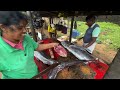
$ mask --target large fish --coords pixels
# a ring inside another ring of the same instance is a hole
[[[95,60],[95,59],[92,55],[88,53],[86,49],[81,46],[73,45],[69,45],[69,43],[65,41],[62,41],[61,44],[70,52],[74,55],[80,60]]]
[[[59,63],[56,61],[51,59],[47,59],[43,54],[42,52],[34,51],[34,56],[44,63],[45,64],[51,65],[55,63]]]

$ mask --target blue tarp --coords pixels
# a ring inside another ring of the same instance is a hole
[[[79,30],[73,29],[72,34],[72,38],[77,38],[75,37],[80,36],[80,32],[77,31]]]

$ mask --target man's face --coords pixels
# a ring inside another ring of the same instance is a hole
[[[14,40],[18,40],[18,41],[22,39],[24,34],[26,31],[25,26],[26,28],[27,22],[28,21],[22,20],[21,20],[20,24],[18,26],[14,25],[12,25],[8,28],[13,30],[14,31],[8,30],[6,30],[6,34],[12,39]]]
[[[88,24],[88,27],[91,27],[94,22],[92,21],[94,20],[87,20],[86,23],[87,26]]]

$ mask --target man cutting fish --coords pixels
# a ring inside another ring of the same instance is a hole
[[[98,37],[100,33],[100,29],[99,25],[95,23],[96,19],[97,18],[93,15],[88,15],[86,18],[86,25],[88,25],[88,29],[87,29],[85,34],[83,38],[82,36],[83,40],[83,47],[87,48],[87,51],[92,54],[94,49],[96,45],[96,41],[98,40]]]
[[[0,11],[0,45],[0,72],[2,72],[2,79],[29,79],[38,74],[38,68],[34,61],[34,51],[40,51],[58,46],[58,43],[40,44],[36,43],[29,35],[25,35],[24,32],[26,31],[25,28],[28,22],[26,16],[20,12],[16,11]]]

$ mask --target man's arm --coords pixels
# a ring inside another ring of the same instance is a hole
[[[47,49],[49,49],[58,45],[60,43],[51,43],[47,44],[39,44],[37,49],[35,50],[40,51]]]
[[[32,39],[31,38],[29,35],[26,35],[25,37],[31,44],[32,45],[33,45],[34,50],[40,51],[54,47],[58,45],[60,43],[55,43],[43,44],[39,44]],[[39,41],[39,43],[40,43],[40,42]]]
[[[82,46],[86,48],[87,48],[93,44],[95,42],[96,42],[97,37],[92,37],[92,41],[88,44],[86,46]]]
[[[0,80],[2,77],[2,73],[0,71]]]

